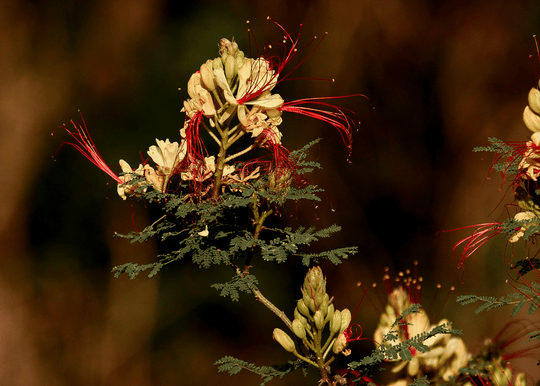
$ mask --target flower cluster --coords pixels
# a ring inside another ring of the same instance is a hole
[[[470,356],[467,352],[465,345],[461,338],[443,333],[429,338],[422,343],[428,347],[429,351],[421,352],[412,347],[408,348],[413,358],[409,361],[399,360],[398,364],[391,371],[397,373],[406,367],[406,376],[412,379],[428,374],[432,377],[441,378],[445,381],[458,374],[460,368],[467,364]],[[377,344],[386,345],[390,344],[394,345],[402,343],[420,334],[428,332],[440,325],[450,325],[449,321],[445,319],[440,320],[436,325],[432,325],[426,312],[422,309],[415,313],[410,313],[405,316],[398,325],[393,324],[406,310],[414,304],[411,300],[411,294],[402,287],[398,287],[389,294],[388,301],[385,311],[381,314],[379,323],[374,335],[374,339]],[[385,337],[389,335],[398,338],[389,343]],[[392,361],[397,359],[387,358]]]
[[[348,309],[336,310],[326,291],[326,281],[320,267],[314,267],[308,271],[301,289],[303,297],[298,300],[294,313],[295,317],[290,327],[292,331],[301,342],[307,353],[303,353],[301,346],[297,346],[291,337],[285,332],[277,327],[274,331],[273,337],[281,346],[304,361],[323,370],[335,360],[334,355],[328,360],[326,359],[331,350],[336,355],[341,354],[346,356],[350,354],[350,350],[346,349],[348,341],[347,330],[351,321],[351,313]],[[329,331],[325,334],[327,324]]]
[[[526,355],[531,350],[522,350],[505,354],[504,349],[520,337],[524,337],[531,327],[515,322],[508,324],[494,339],[486,339],[477,354],[469,351],[461,338],[455,335],[441,334],[430,337],[422,342],[423,350],[418,350],[413,346],[409,347],[408,360],[394,357],[386,357],[386,361],[397,363],[391,371],[398,380],[390,380],[389,386],[405,386],[422,377],[431,383],[440,384],[457,384],[465,386],[496,385],[514,385],[523,386],[527,384],[525,374],[517,371],[510,365],[509,359]],[[421,277],[416,278],[406,277],[401,273],[396,279],[398,285],[393,288],[388,273],[383,277],[388,291],[388,302],[384,311],[381,315],[374,336],[374,341],[378,347],[385,346],[397,347],[416,337],[427,333],[439,326],[452,324],[445,318],[432,325],[428,314],[423,308],[411,313],[406,311],[415,304],[421,304]],[[503,339],[505,333],[510,336]],[[399,323],[394,322],[400,318]]]
[[[255,180],[266,178],[271,188],[277,190],[285,188],[293,181],[302,182],[295,161],[288,150],[282,146],[282,134],[280,130],[283,112],[291,112],[309,116],[329,123],[340,131],[350,147],[351,140],[352,112],[329,104],[323,100],[339,98],[310,98],[287,102],[278,94],[273,92],[277,84],[291,73],[281,74],[285,68],[305,47],[298,47],[299,35],[295,39],[280,25],[275,23],[285,34],[283,42],[278,45],[283,51],[280,56],[270,52],[270,45],[265,48],[265,54],[255,58],[247,58],[234,40],[220,39],[218,58],[207,60],[189,79],[187,87],[189,98],[184,101],[182,110],[186,115],[178,142],[156,139],[157,143],[147,151],[148,157],[135,170],[124,160],[119,161],[122,173],[117,176],[100,156],[86,128],[72,121],[74,130],[64,127],[75,140],[72,145],[118,183],[118,193],[124,200],[129,196],[144,194],[149,187],[162,193],[177,192],[182,186],[192,191],[189,196],[190,200],[217,199],[221,191],[227,187],[234,191],[240,185],[249,185]],[[200,131],[206,131],[212,143],[204,143]],[[209,150],[216,149],[214,155]]]
[[[524,141],[506,142],[495,139],[490,139],[490,146],[476,148],[475,151],[492,151],[496,153],[492,168],[501,172],[504,180],[510,180],[514,197],[514,207],[518,209],[512,217],[500,222],[475,225],[466,228],[476,228],[472,235],[456,243],[454,250],[460,245],[464,246],[460,261],[459,266],[482,245],[494,236],[502,233],[507,235],[508,242],[515,243],[522,239],[527,240],[540,232],[540,203],[538,179],[540,175],[540,89],[532,88],[528,95],[528,104],[523,111],[523,120],[527,128],[533,132],[530,141]]]

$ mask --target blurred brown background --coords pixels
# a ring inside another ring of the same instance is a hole
[[[328,191],[316,214],[310,205],[291,210],[290,224],[342,225],[343,232],[313,248],[359,245],[360,253],[338,267],[322,264],[338,307],[354,308],[362,295],[355,282],[378,282],[386,265],[394,274],[419,260],[424,283],[424,299],[432,299],[436,282],[443,285],[436,304],[442,304],[450,284],[457,288],[442,312],[464,330],[471,349],[500,330],[510,313],[507,309],[476,317],[472,307],[457,308],[455,293],[493,294],[506,292],[502,239],[482,248],[459,272],[452,258],[452,245],[469,232],[435,234],[440,231],[499,219],[506,214],[499,178],[485,179],[492,158],[470,151],[489,137],[525,141],[529,134],[520,119],[528,91],[538,79],[528,55],[536,52],[532,36],[540,31],[540,3],[533,1],[444,1],[406,0],[258,1],[235,0],[190,2],[149,0],[41,1],[0,1],[0,280],[0,384],[5,385],[257,385],[259,378],[246,372],[234,377],[218,373],[212,362],[228,354],[262,365],[293,359],[270,338],[279,321],[246,294],[238,304],[220,297],[210,284],[227,281],[232,275],[225,266],[200,271],[188,261],[173,264],[153,278],[112,278],[111,267],[126,262],[151,263],[160,249],[156,241],[133,245],[111,235],[147,225],[151,219],[141,202],[124,202],[117,196],[115,184],[74,150],[66,147],[54,154],[64,135],[58,126],[78,117],[80,108],[103,158],[113,166],[121,157],[134,165],[155,138],[176,140],[183,121],[181,89],[204,60],[216,57],[219,38],[234,36],[244,51],[248,52],[245,20],[250,20],[259,42],[279,41],[281,32],[265,18],[268,14],[294,33],[302,22],[305,40],[330,32],[319,48],[297,73],[300,77],[336,78],[336,82],[297,81],[280,84],[279,92],[287,101],[303,97],[365,93],[371,101],[355,98],[340,103],[358,112],[361,121],[350,164],[340,136],[331,127],[307,118],[287,116],[282,127],[284,144],[293,150],[318,137],[324,138],[317,157],[324,167],[312,179]],[[254,264],[263,292],[291,315],[305,268],[293,261],[286,265]],[[356,318],[370,338],[378,314],[364,301]],[[316,384],[317,374],[313,370],[306,380],[298,373],[272,385]],[[371,342],[364,341],[354,346],[369,353]]]

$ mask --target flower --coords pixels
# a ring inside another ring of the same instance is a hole
[[[151,145],[147,153],[158,166],[163,173],[168,174],[172,173],[176,167],[184,158],[186,154],[185,144],[180,147],[178,142],[171,143],[168,138],[164,141],[156,139],[158,146]]]
[[[532,181],[537,181],[537,179],[540,174],[540,132],[532,134],[531,141],[525,142],[526,149],[523,153],[522,159],[519,164],[519,170],[525,170],[525,172],[520,174],[525,178],[528,178],[534,180]]]
[[[117,191],[120,197],[124,200],[126,200],[126,195],[129,194],[129,195],[134,194],[139,184],[128,184],[133,179],[142,178],[144,175],[144,168],[142,164],[135,170],[131,168],[129,164],[125,161],[121,159],[119,163],[123,171],[124,175],[119,177],[120,181],[118,182]],[[146,188],[143,190],[146,191]]]
[[[527,225],[522,226],[509,238],[509,242],[514,243],[524,236],[528,227],[532,226],[532,220],[536,218],[536,216],[533,212],[529,211],[524,211],[526,212],[521,212],[517,213],[514,217],[514,221],[520,223],[524,223]]]
[[[459,369],[467,363],[469,355],[463,342],[460,338],[451,336],[447,334],[438,334],[423,341],[423,344],[429,347],[430,351],[420,352],[413,348],[409,348],[413,358],[409,361],[402,361],[391,370],[396,373],[406,367],[408,376],[414,377],[436,369],[438,374],[446,381],[451,376],[457,375]],[[397,336],[397,340],[392,341],[392,345],[399,344],[422,333],[428,332],[437,326],[451,324],[444,318],[435,325],[431,325],[427,314],[421,309],[416,313],[410,313],[406,315],[400,324],[392,327],[396,319],[408,308],[412,305],[410,298],[404,288],[395,288],[389,296],[389,300],[384,313],[381,315],[379,323],[374,335],[374,340],[385,345],[389,344],[384,337],[390,333]]]

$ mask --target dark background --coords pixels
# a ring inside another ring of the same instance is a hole
[[[127,233],[152,221],[140,201],[123,201],[116,195],[116,184],[70,147],[56,149],[65,137],[59,126],[83,113],[98,149],[111,166],[123,158],[135,166],[155,138],[177,140],[183,122],[181,89],[205,60],[216,57],[220,37],[234,38],[249,53],[245,20],[250,20],[259,44],[280,41],[282,32],[265,17],[269,15],[294,34],[302,22],[303,42],[330,32],[318,49],[296,72],[297,77],[335,78],[335,83],[304,80],[281,83],[278,92],[286,99],[364,93],[370,98],[343,99],[341,105],[355,110],[362,122],[355,133],[351,164],[339,134],[332,127],[308,118],[286,115],[282,127],[284,145],[293,150],[318,137],[324,138],[314,154],[325,168],[313,174],[313,181],[327,190],[317,210],[311,204],[289,209],[282,221],[292,225],[342,225],[342,233],[317,245],[314,251],[358,244],[360,252],[340,266],[322,265],[328,279],[328,289],[338,308],[356,308],[362,293],[355,283],[379,283],[379,293],[384,297],[380,279],[386,266],[393,276],[419,260],[419,274],[424,277],[423,298],[430,302],[435,296],[435,284],[443,284],[435,300],[435,311],[447,302],[441,315],[455,321],[471,350],[501,329],[511,313],[506,309],[475,317],[472,307],[458,308],[454,301],[456,294],[499,294],[509,290],[503,266],[504,240],[496,241],[478,251],[460,271],[452,257],[452,245],[471,232],[436,232],[484,222],[499,221],[508,213],[503,203],[510,201],[499,177],[486,178],[492,157],[470,151],[493,136],[506,140],[527,140],[529,133],[521,118],[528,90],[539,80],[529,54],[538,62],[532,36],[540,31],[540,5],[534,1],[434,1],[416,0],[250,1],[240,0],[185,2],[146,0],[101,0],[92,1],[0,1],[0,383],[8,385],[157,385],[260,384],[256,376],[244,372],[234,377],[218,373],[212,362],[229,354],[262,366],[294,359],[271,339],[272,331],[282,323],[247,294],[237,303],[220,297],[210,284],[230,280],[231,272],[224,266],[201,271],[188,261],[167,266],[156,278],[113,279],[110,268],[126,262],[154,262],[159,247],[155,241],[140,245],[111,237],[115,231]],[[305,268],[293,260],[280,266],[256,261],[252,272],[259,278],[262,291],[291,317]],[[371,338],[379,313],[365,300],[355,318],[364,328],[365,337]],[[276,385],[316,384],[318,375],[313,370],[306,381],[300,373],[272,383]],[[373,344],[370,340],[354,343],[356,351],[368,353]],[[527,370],[534,376],[537,370],[533,363]],[[451,284],[457,290],[447,297]]]

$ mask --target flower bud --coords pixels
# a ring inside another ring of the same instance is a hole
[[[330,330],[331,334],[335,334],[340,332],[341,326],[341,321],[342,317],[341,316],[341,312],[338,310],[336,310],[333,315],[333,316],[330,320]]]
[[[308,326],[307,319],[302,315],[298,309],[298,307],[296,307],[294,311],[294,315],[295,319],[299,320],[305,328]],[[309,314],[309,311],[306,306],[306,311],[307,309]],[[303,304],[303,301],[301,300],[299,300],[299,302],[302,301]]]
[[[320,304],[319,309],[324,317],[325,317],[325,321],[327,316],[329,305],[328,307],[328,302],[324,302],[324,300],[321,305]]]
[[[223,64],[221,58],[215,58],[213,61],[212,66],[213,70],[214,70],[218,69],[223,68]]]
[[[324,326],[324,317],[321,311],[319,310],[317,310],[314,315],[313,317],[315,325],[318,330],[321,330]]]
[[[527,106],[524,111],[523,114],[523,118],[524,122],[527,127],[527,128],[533,132],[540,132],[540,116],[536,114]]]
[[[294,342],[289,335],[282,330],[278,328],[275,328],[273,332],[273,339],[277,341],[286,351],[291,352],[295,351],[295,344]]]
[[[351,312],[346,308],[341,311],[341,326],[339,332],[342,333],[349,325],[351,321],[352,317]]]
[[[223,37],[220,41],[219,53],[223,58],[223,56],[228,54],[229,52],[229,47],[230,47],[232,43],[228,39],[224,38]]]
[[[529,93],[528,96],[528,100],[529,106],[536,114],[540,114],[540,91],[536,88],[532,88]]]
[[[335,312],[334,309],[334,305],[332,304],[331,303],[328,307],[328,308],[325,319],[325,324],[330,321],[333,316]]]
[[[310,314],[310,313],[309,309],[304,300],[305,299],[299,299],[297,303],[297,308],[299,312],[305,316],[309,316]]]
[[[304,295],[303,300],[305,304],[313,313],[318,310],[313,299],[307,295]]]
[[[319,309],[322,306],[324,298],[324,295],[319,293],[318,292],[315,296],[315,303]]]
[[[297,337],[303,340],[306,339],[306,330],[303,324],[300,320],[296,319],[294,319],[292,323],[292,327],[293,331]]]
[[[207,90],[211,92],[215,90],[216,86],[216,84],[214,78],[213,70],[212,65],[212,60],[208,60],[207,62],[203,64],[200,68],[201,80],[204,86]]]
[[[241,67],[244,62],[245,57],[243,52],[244,51],[238,50],[235,56],[235,65],[238,70]]]
[[[333,345],[333,352],[336,354],[338,354],[344,350],[347,345],[347,339],[344,333],[340,333],[336,339]]]
[[[232,81],[236,75],[238,70],[235,66],[235,60],[233,56],[229,55],[225,58],[225,62],[224,64],[226,77],[229,84],[230,86],[232,82]]]
[[[319,293],[324,294],[326,291],[326,285],[323,273],[321,268],[318,266],[310,269],[306,275],[304,281],[303,287],[305,291],[309,294],[314,294]]]
[[[192,74],[188,82],[187,89],[188,87],[188,93],[191,99],[195,99],[197,96],[197,94],[194,87],[201,84],[201,76],[199,72],[195,72],[197,73]]]

